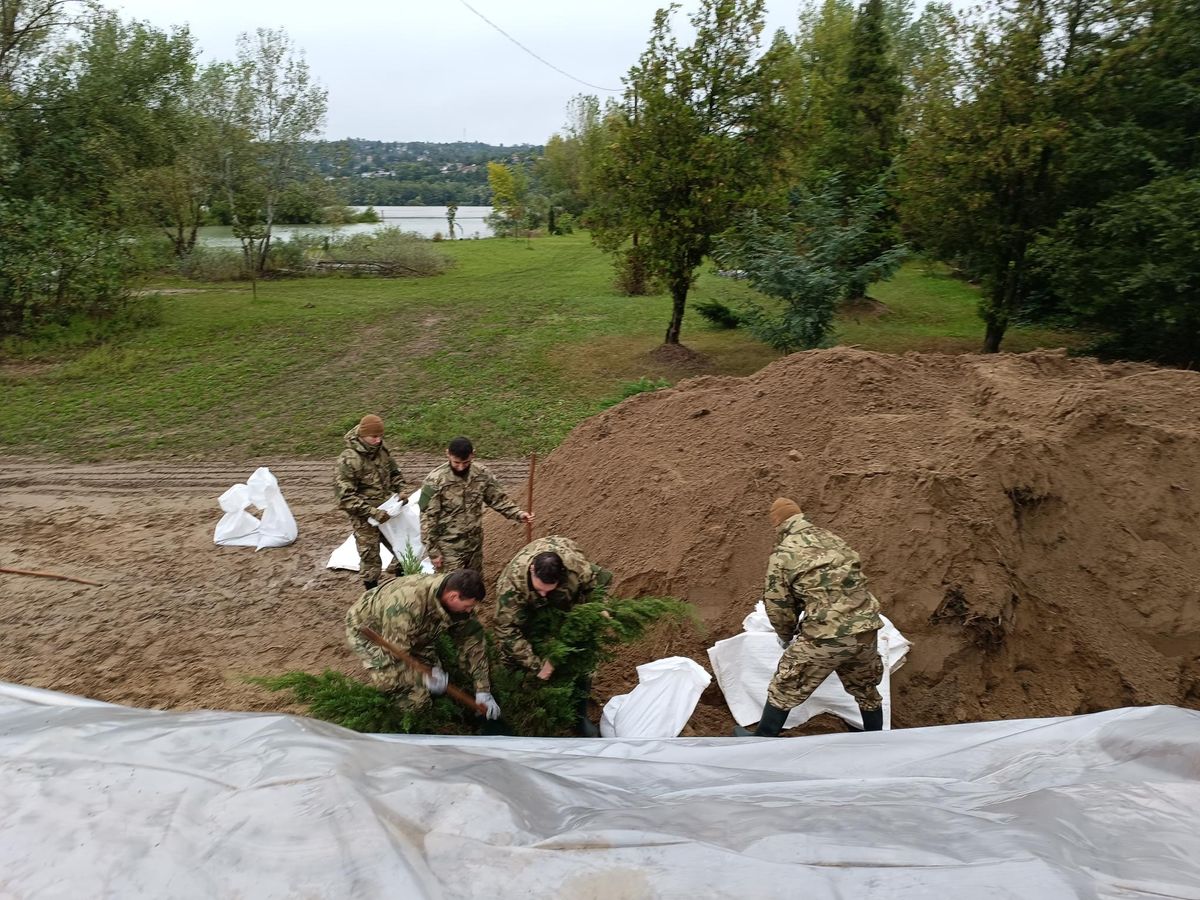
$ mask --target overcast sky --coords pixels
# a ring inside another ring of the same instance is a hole
[[[481,141],[494,144],[543,143],[566,119],[567,104],[577,93],[618,96],[580,83],[536,60],[472,12],[472,8],[547,62],[590,85],[621,90],[621,79],[646,46],[655,9],[667,5],[667,0],[464,0],[226,0],[203,0],[186,4],[171,0],[105,0],[125,17],[143,20],[161,28],[187,23],[206,60],[233,59],[237,34],[261,27],[284,28],[305,54],[313,75],[330,93],[325,136],[331,139],[351,137],[404,141]],[[780,26],[794,34],[800,0],[771,0],[765,39]],[[683,13],[695,11],[699,0],[683,0]],[[686,27],[686,15],[676,20]]]

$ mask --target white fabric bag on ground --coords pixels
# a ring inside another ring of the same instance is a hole
[[[434,569],[427,557],[420,536],[419,489],[410,495],[407,504],[401,504],[398,494],[394,494],[379,507],[389,513],[391,518],[381,525],[372,518],[367,521],[379,528],[381,533],[397,551],[403,553],[406,546],[410,546],[421,563],[421,572],[433,575]],[[341,545],[332,552],[326,568],[354,571],[360,571],[360,560],[353,533]],[[381,541],[380,550],[382,566],[385,571],[395,557]]]
[[[768,687],[783,652],[760,600],[754,612],[745,619],[743,633],[717,643],[707,651],[714,673],[735,721],[743,726],[759,721],[766,698]],[[805,702],[790,712],[784,727],[793,728],[824,712],[835,714],[856,728],[862,725],[861,713],[854,698],[844,689],[836,673],[831,673]],[[890,675],[902,665],[911,643],[883,616],[883,624],[879,632],[879,648],[885,664],[883,679],[878,689],[883,699],[884,727],[890,729]]]
[[[267,467],[258,467],[245,484],[235,484],[221,495],[218,502],[224,514],[217,524],[214,535],[214,543],[224,546],[249,546],[258,549],[288,546],[297,539],[298,526],[280,490],[276,479]],[[249,504],[262,510],[261,519],[245,510]]]
[[[702,693],[711,682],[712,676],[693,660],[679,656],[662,659],[638,666],[639,685],[629,694],[614,696],[605,704],[599,728],[603,737],[642,738],[668,738],[678,736],[690,718]]]

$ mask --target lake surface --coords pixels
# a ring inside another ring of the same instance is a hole
[[[275,225],[272,240],[287,240],[292,234],[311,235],[346,235],[372,232],[389,226],[431,237],[438,232],[447,237],[448,229],[445,206],[377,206],[376,211],[383,219],[378,223],[361,223],[337,226],[329,225]],[[492,236],[492,232],[483,219],[493,211],[491,206],[459,206],[455,221],[456,238],[479,238]],[[197,243],[210,247],[241,247],[230,226],[206,226],[199,229]],[[357,206],[350,209],[361,211],[367,207]]]

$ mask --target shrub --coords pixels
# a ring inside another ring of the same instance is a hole
[[[432,243],[419,235],[394,228],[386,228],[369,234],[354,234],[331,240],[323,255],[326,268],[332,270],[355,268],[380,274],[399,275],[438,275],[453,264],[451,259],[433,247]]]
[[[734,329],[743,324],[743,316],[719,300],[711,300],[694,303],[692,307],[707,320],[719,328],[724,329]]]
[[[178,273],[182,276],[193,280],[214,282],[238,280],[246,277],[243,253],[239,249],[216,247],[207,247],[198,245],[188,254],[177,261]]]
[[[651,284],[652,280],[646,255],[642,247],[629,247],[615,256],[614,263],[616,271],[614,282],[614,288],[626,296],[644,296],[652,293]]]

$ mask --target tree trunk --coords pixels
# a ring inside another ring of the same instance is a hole
[[[986,323],[984,343],[983,342],[982,352],[987,353],[995,353],[999,352],[1002,340],[1006,330],[1006,323],[1001,322],[989,319]]]
[[[671,291],[672,297],[672,317],[664,340],[665,344],[680,345],[680,335],[682,320],[685,308],[689,285],[685,278],[682,282],[673,282]]]

